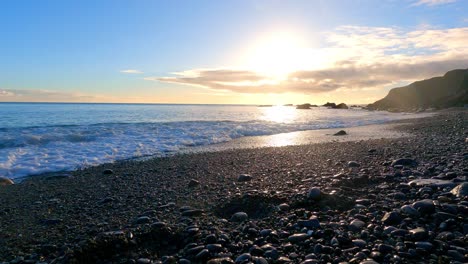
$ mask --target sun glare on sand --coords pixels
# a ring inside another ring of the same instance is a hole
[[[285,32],[275,32],[261,37],[249,48],[245,55],[243,64],[249,69],[277,80],[285,79],[289,73],[299,70],[312,69],[321,67],[324,63],[324,56],[315,49],[308,47],[306,39],[297,34]]]

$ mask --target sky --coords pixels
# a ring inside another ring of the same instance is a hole
[[[233,0],[229,1],[195,0],[152,0],[124,1],[118,0],[66,1],[6,0],[0,2],[0,102],[96,102],[157,103],[234,104],[268,104],[344,102],[350,104],[362,104],[371,103],[385,96],[391,88],[406,85],[414,81],[442,75],[451,69],[468,68],[468,0],[288,0]]]

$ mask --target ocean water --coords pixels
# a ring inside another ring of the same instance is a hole
[[[415,117],[414,114],[375,112],[358,109],[338,110],[319,107],[308,110],[297,110],[293,107],[265,107],[234,105],[169,105],[147,104],[64,104],[32,103],[0,103],[0,175],[16,178],[44,173],[70,170],[119,160],[172,153],[192,147],[226,142],[240,137],[268,135],[298,131],[356,126],[381,123],[391,120]]]

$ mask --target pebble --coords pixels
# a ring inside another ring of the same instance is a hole
[[[192,188],[200,185],[200,182],[198,180],[192,179],[191,179],[188,185],[191,189]]]
[[[308,199],[313,200],[319,200],[321,197],[321,192],[320,188],[316,187],[314,187],[310,189],[308,193]]]
[[[109,169],[105,169],[102,173],[105,175],[109,175],[114,173],[113,170]]]
[[[352,231],[360,231],[365,225],[365,223],[363,221],[356,219],[352,221],[349,225],[349,229]]]
[[[409,234],[410,233],[413,240],[417,241],[426,239],[428,237],[428,233],[427,232],[424,228],[420,227],[417,228],[409,230]]]
[[[467,197],[468,195],[468,182],[465,182],[457,186],[451,190],[451,193],[457,197],[462,198]]]
[[[420,214],[413,206],[409,205],[405,205],[400,208],[400,209],[402,213],[412,217],[419,217],[420,215]]]
[[[310,237],[305,233],[300,233],[302,234],[295,234],[288,237],[288,240],[292,243],[298,243],[306,240]]]
[[[424,214],[433,214],[431,213],[435,212],[435,206],[433,200],[427,199],[423,199],[425,200],[418,201],[413,203],[412,205],[419,213]]]
[[[207,262],[207,264],[233,264],[235,263],[232,259],[228,257],[223,257],[225,258],[218,258],[212,259]]]
[[[417,248],[419,248],[427,251],[428,250],[432,249],[433,248],[433,244],[429,242],[423,241],[425,242],[415,242],[416,249]]]
[[[236,212],[236,213],[232,215],[231,220],[233,222],[242,222],[247,220],[248,218],[248,217],[247,213],[243,212]]]
[[[240,176],[239,174],[237,181],[239,182],[243,182],[250,181],[254,178],[251,175],[247,174],[242,174]]]
[[[12,185],[14,184],[13,180],[9,179],[10,178],[0,176],[0,186]]]
[[[413,180],[408,183],[411,186],[415,187],[430,186],[436,188],[441,188],[452,187],[456,186],[456,183],[452,182],[452,181],[436,179],[415,179],[417,180]]]
[[[393,161],[392,161],[391,165],[392,167],[397,165],[410,166],[416,166],[418,164],[414,159],[408,158],[400,158]]]
[[[389,212],[385,213],[385,214],[381,220],[384,224],[389,225],[399,224],[401,221],[402,220],[400,216],[397,212],[393,211],[391,212]]]
[[[246,263],[246,262],[251,260],[252,258],[251,254],[247,253],[245,253],[241,255],[236,258],[235,263],[237,264],[241,264]]]
[[[361,166],[358,162],[354,161],[349,161],[348,163],[348,167],[352,168],[356,168]]]
[[[332,135],[336,136],[340,136],[347,135],[347,132],[343,130],[341,130]]]
[[[320,228],[320,223],[318,219],[316,218],[311,218],[307,220],[298,220],[297,223],[299,226],[309,228]]]

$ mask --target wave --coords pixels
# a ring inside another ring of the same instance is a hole
[[[85,125],[68,125],[40,126],[4,129],[0,130],[0,174],[14,178],[47,172],[68,170],[137,157],[148,156],[171,152],[176,152],[185,148],[220,143],[247,136],[259,136],[316,129],[346,127],[380,123],[397,118],[397,116],[377,115],[370,116],[367,112],[353,117],[345,116],[337,116],[332,119],[325,116],[321,116],[309,119],[308,122],[280,123],[262,120],[240,121],[223,120],[219,121],[183,121],[161,122],[119,123],[105,123]]]

